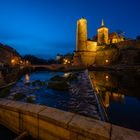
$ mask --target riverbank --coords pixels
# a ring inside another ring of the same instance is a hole
[[[11,67],[9,68],[8,68],[2,71],[0,71],[0,90],[6,88],[7,88],[15,84],[17,80],[18,80],[22,77],[21,76],[27,73],[29,73],[33,72],[33,69],[30,67],[26,67],[22,69],[19,68],[21,67]]]
[[[124,65],[120,64],[122,65],[118,65],[104,66],[90,66],[89,65],[88,70],[93,71],[135,71],[140,72],[140,65]]]
[[[140,69],[140,65],[127,65],[123,64],[111,65],[106,65],[102,66],[98,65],[88,66],[88,67],[81,65],[82,66],[78,65],[80,66],[76,65],[78,66],[72,65],[57,64],[54,64],[50,65],[37,65],[31,66],[33,69],[38,71],[39,70],[45,70],[59,72],[64,72],[79,71],[88,69],[90,71],[138,71],[139,73]]]
[[[62,64],[52,64],[50,65],[32,65],[31,68],[35,71],[43,71],[41,70],[47,71],[45,70],[49,71],[60,72],[64,72],[79,71],[84,70],[87,68],[83,66],[66,65]]]

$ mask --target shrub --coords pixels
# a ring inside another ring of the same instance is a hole
[[[59,82],[61,81],[57,82],[50,82],[52,81],[48,82],[48,88],[51,88],[57,90],[68,90],[69,88],[69,84],[65,81],[63,81]]]
[[[70,74],[67,78],[68,81],[71,81],[78,80],[77,76],[74,74]]]
[[[34,101],[33,97],[29,96],[28,98],[27,96],[26,102],[29,103],[34,103]]]
[[[22,93],[16,93],[13,98],[15,100],[20,100],[24,98],[26,96]]]
[[[0,98],[3,98],[9,95],[10,93],[10,87],[8,87],[0,91]]]
[[[121,50],[125,51],[130,50],[135,50],[138,49],[133,46],[124,46]]]
[[[52,81],[65,81],[67,79],[64,77],[62,77],[58,75],[55,76],[50,79]]]

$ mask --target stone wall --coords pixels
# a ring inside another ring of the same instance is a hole
[[[96,52],[99,47],[98,45],[97,47],[97,42],[96,42],[89,40],[87,42],[86,48],[87,46],[86,50],[89,51],[91,51]]]
[[[77,51],[75,54],[76,58],[77,56],[81,59],[78,60],[81,61],[85,66],[94,65],[99,65],[103,66],[106,65],[119,64],[123,64],[132,65],[140,63],[140,40],[127,40],[117,43],[113,45],[109,49],[109,46],[96,46],[96,42],[94,42],[89,40],[87,41],[86,50],[84,51]],[[113,47],[114,45],[114,49]]]
[[[118,48],[129,47],[140,48],[140,40],[125,40],[121,42],[120,42],[116,44],[115,44]]]
[[[113,125],[109,123],[99,121],[72,113],[45,106],[35,105],[26,103],[18,102],[2,99],[0,99],[0,123],[4,125],[13,131],[19,134],[25,131],[29,133],[32,136],[37,139],[44,140],[111,140],[130,140],[134,139],[136,140],[140,139],[140,132],[128,129]]]
[[[77,51],[75,54],[74,59],[74,63],[78,65],[81,65],[88,66],[96,62],[95,61],[96,52],[90,51]]]
[[[95,51],[80,51],[75,53],[75,58],[77,57],[79,58],[79,62],[80,62],[84,63],[82,64],[86,66],[93,65],[99,65],[103,66],[104,65],[108,65],[115,64],[117,61],[119,57],[120,52],[118,51],[120,50],[113,48],[115,49],[111,48],[113,49],[106,49]],[[98,48],[100,47],[98,46],[97,46]]]
[[[100,65],[108,65],[116,63],[116,61],[117,61],[119,56],[119,52],[118,49],[107,49],[105,50],[101,50],[96,52],[95,63],[93,64]]]
[[[140,50],[137,50],[133,49],[135,50],[131,50],[127,49],[129,50],[125,49],[127,50],[123,49],[125,50],[120,51],[119,62],[119,64],[132,65],[136,64],[140,64]]]

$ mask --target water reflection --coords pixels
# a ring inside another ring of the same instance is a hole
[[[105,109],[108,115],[110,122],[112,122],[118,125],[123,125],[121,126],[127,127],[138,130],[140,130],[140,120],[135,118],[140,118],[140,85],[139,87],[140,81],[140,73],[134,72],[136,73],[130,72],[103,72],[93,71],[95,72],[90,72],[91,79],[95,88],[97,92],[101,98]]]
[[[123,103],[124,101],[125,95],[124,95],[120,93],[114,93],[107,91],[106,92],[102,94],[102,98],[103,104],[105,108],[108,108],[110,104],[110,100],[116,102],[118,102]]]
[[[138,99],[140,99],[140,96],[138,92],[140,91],[139,82],[140,84],[140,74],[138,73],[132,73],[108,72],[101,72],[93,71],[95,72],[90,72],[91,79],[93,83],[98,94],[100,94],[102,97],[104,103],[108,102],[108,104],[110,100],[118,102],[123,103],[125,96],[130,96],[134,97]],[[107,106],[108,108],[108,105]]]
[[[124,93],[118,93],[118,83],[116,77],[110,75],[112,74],[105,72],[90,72],[90,75],[94,86],[95,86],[97,93],[101,95],[102,97],[103,102],[105,107],[109,107],[109,104],[110,98],[113,99],[121,95],[122,94]]]
[[[26,73],[24,81],[25,83],[29,83],[30,81],[30,76],[31,75],[27,74]]]

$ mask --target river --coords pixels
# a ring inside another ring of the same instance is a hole
[[[91,71],[90,74],[92,81],[93,84],[96,90],[98,95],[101,99],[106,112],[108,117],[109,121],[110,122],[114,124],[119,125],[124,127],[133,129],[138,130],[140,130],[140,73],[134,72],[107,72]]]
[[[108,72],[92,71],[91,70],[90,75],[92,82],[103,105],[109,121],[110,122],[114,124],[133,129],[138,130],[140,131],[140,73],[128,72]],[[39,80],[44,83],[47,83],[50,78],[55,76],[56,75],[64,76],[68,74],[67,73],[57,72],[38,71],[40,72],[36,72],[22,76],[20,80],[18,80],[16,84],[10,89],[10,94],[9,94],[4,98],[20,101],[27,102],[27,98],[29,97],[33,97],[35,105],[36,104],[46,105],[52,107],[53,107],[67,111],[78,112],[84,112],[86,116],[91,116],[93,111],[93,110],[89,108],[89,105],[84,103],[84,109],[83,107],[77,108],[74,106],[79,106],[82,98],[84,97],[84,99],[85,100],[85,94],[82,95],[83,97],[80,96],[75,94],[70,94],[69,91],[59,91],[47,88],[46,84],[44,85],[33,85],[34,80],[35,81]],[[18,97],[14,95],[16,94],[21,94],[21,90],[26,96],[20,96]],[[28,83],[26,86],[25,82],[29,82],[33,84],[28,85]],[[87,103],[92,100],[86,97],[88,99]],[[95,110],[96,111],[95,113],[99,111]]]

